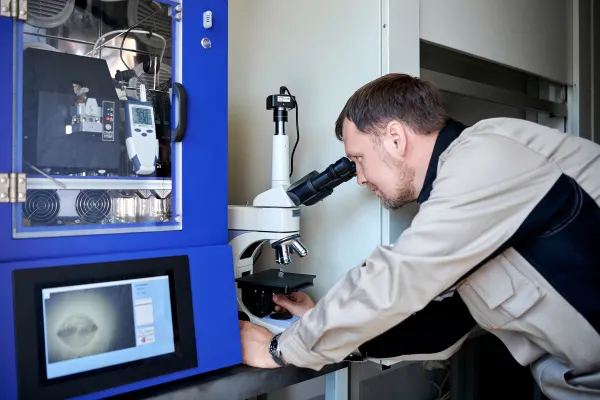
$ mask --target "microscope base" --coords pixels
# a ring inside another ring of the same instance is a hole
[[[281,333],[298,320],[298,317],[273,312],[275,305],[272,300],[273,294],[282,294],[286,295],[295,292],[303,290],[313,285],[314,275],[291,273],[285,273],[281,275],[279,269],[272,269],[254,274],[250,274],[236,279],[238,290],[238,308],[247,315],[251,322],[264,327],[273,333]]]
[[[251,322],[264,327],[273,333],[276,334],[283,332],[300,318],[294,315],[291,319],[284,320],[280,320],[272,318],[271,319],[271,315],[261,318],[249,315]]]

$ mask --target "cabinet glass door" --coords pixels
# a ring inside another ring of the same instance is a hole
[[[172,141],[173,121],[178,121],[175,109],[178,104],[176,66],[180,54],[176,53],[178,6],[171,2],[140,0],[28,0],[28,20],[16,30],[17,54],[14,141],[14,170],[26,175],[26,200],[14,204],[13,238],[25,238],[153,231],[181,229],[180,184],[176,179],[180,163],[178,145]]]

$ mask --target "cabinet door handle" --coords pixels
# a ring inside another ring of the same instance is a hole
[[[181,142],[185,135],[187,127],[187,93],[183,85],[179,83],[175,82],[173,85],[173,89],[174,95],[178,101],[178,119],[176,128],[172,132],[171,136],[173,142]]]

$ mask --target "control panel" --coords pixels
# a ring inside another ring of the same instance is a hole
[[[115,103],[111,101],[102,101],[102,121],[103,125],[102,132],[102,141],[115,141],[115,130],[114,126],[115,122]]]

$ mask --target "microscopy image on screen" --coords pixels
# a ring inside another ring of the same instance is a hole
[[[120,285],[53,293],[45,300],[46,323],[45,330],[47,346],[48,364],[136,347],[136,341],[131,283]]]

